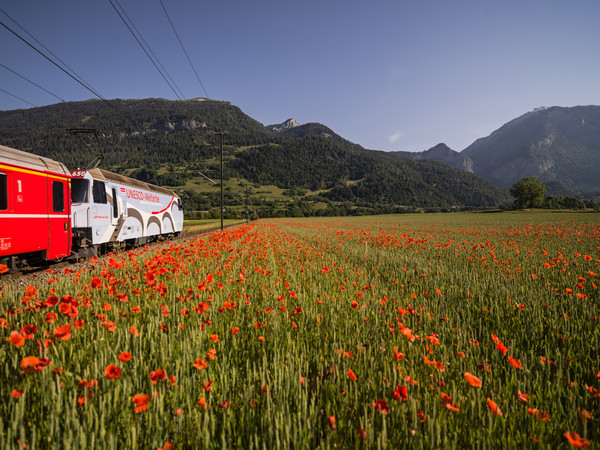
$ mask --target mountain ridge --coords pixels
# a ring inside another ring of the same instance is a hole
[[[535,177],[544,182],[561,182],[571,190],[586,192],[600,191],[600,106],[590,105],[586,106],[564,107],[557,106],[537,108],[506,123],[486,137],[478,139],[459,154],[473,159],[473,170],[499,187],[506,187],[525,177]]]
[[[425,151],[419,152],[390,152],[400,156],[412,159],[424,159],[440,161],[456,168],[466,170],[467,172],[474,173],[473,168],[473,162],[471,158],[453,150],[444,143],[440,143],[435,146]]]

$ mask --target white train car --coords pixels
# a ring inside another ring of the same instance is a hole
[[[181,233],[183,226],[183,207],[180,197],[171,190],[96,168],[88,171],[71,171],[72,178],[71,183],[71,213],[74,250],[81,256],[94,255],[100,246],[137,246],[161,238],[177,236]]]

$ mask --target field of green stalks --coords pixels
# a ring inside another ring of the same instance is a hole
[[[62,269],[30,279],[29,286],[0,279],[0,448],[378,448],[598,448],[600,439],[600,219],[599,213],[482,213],[262,220],[187,240],[179,240],[90,260],[77,272]]]

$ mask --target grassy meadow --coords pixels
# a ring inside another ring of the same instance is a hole
[[[0,283],[0,447],[4,448],[462,448],[599,448],[600,431],[600,214],[531,212],[527,213],[476,213],[262,220],[194,238],[163,243],[151,250],[143,248],[94,259],[78,272],[62,271],[31,279],[29,285]]]
[[[196,219],[194,220],[186,220],[181,234],[185,238],[193,235],[215,231],[220,229],[221,224],[219,219]],[[240,224],[245,223],[247,220],[235,219],[224,219],[223,223],[224,227],[229,227]]]

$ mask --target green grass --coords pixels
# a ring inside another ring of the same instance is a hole
[[[220,219],[198,219],[196,220],[185,220],[182,232],[182,236],[188,236],[193,234],[209,232],[214,231],[220,228],[221,224]],[[224,219],[223,221],[224,227],[229,227],[234,225],[241,224],[246,222],[245,220],[233,219]]]

